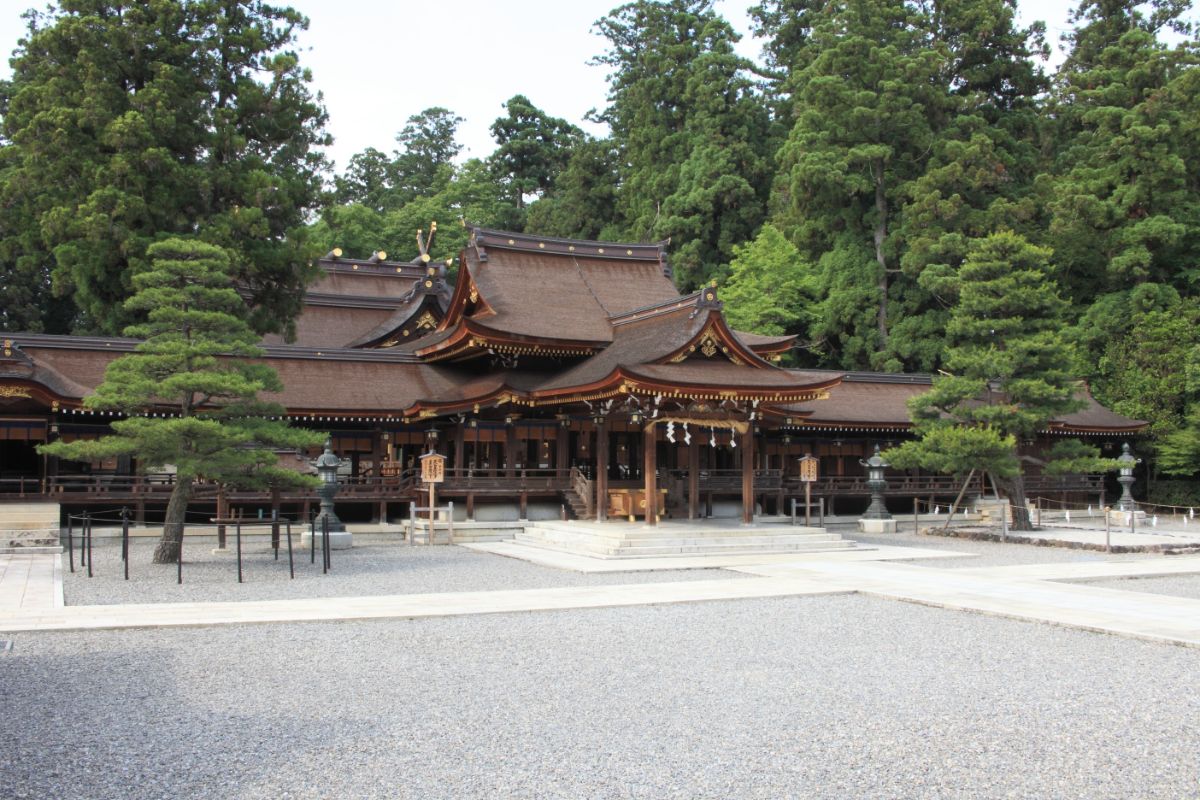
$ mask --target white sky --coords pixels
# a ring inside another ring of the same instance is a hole
[[[592,23],[620,4],[617,0],[446,0],[418,3],[411,0],[293,0],[290,4],[308,16],[312,24],[302,40],[301,62],[312,70],[315,88],[323,93],[335,142],[329,153],[340,169],[354,153],[371,146],[389,153],[407,118],[430,106],[443,106],[466,118],[458,133],[468,155],[484,157],[495,147],[487,127],[503,112],[502,103],[514,94],[524,94],[550,115],[562,117],[596,134],[602,131],[582,120],[587,110],[604,106],[606,94],[605,68],[585,63],[604,48],[604,40],[590,32]],[[1050,43],[1057,47],[1058,35],[1065,29],[1070,0],[1019,0],[1025,18],[1046,20]],[[31,5],[44,6],[44,0],[0,0],[0,52],[10,54],[25,29],[20,11]],[[748,34],[748,18],[744,11],[753,0],[717,0],[717,7],[741,33]],[[746,56],[757,57],[760,45],[747,36],[739,47]],[[0,77],[11,74],[6,58],[0,66]]]

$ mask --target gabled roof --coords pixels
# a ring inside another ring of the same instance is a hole
[[[609,318],[637,308],[678,298],[679,294],[672,281],[662,245],[619,244],[543,238],[474,227],[462,261],[466,276],[461,276],[445,327],[454,326],[470,302],[465,277],[487,308],[475,320],[490,330],[509,336],[587,343],[606,343],[613,340]]]

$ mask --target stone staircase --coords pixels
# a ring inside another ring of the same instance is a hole
[[[608,523],[540,521],[528,523],[513,541],[521,544],[559,551],[604,558],[634,558],[645,557],[817,552],[853,549],[857,544],[825,529],[771,524],[743,527],[732,521],[727,527],[713,524],[665,523],[655,527],[617,522]]]
[[[55,503],[0,503],[0,552],[8,553],[31,552],[61,552],[60,533],[60,506]]]

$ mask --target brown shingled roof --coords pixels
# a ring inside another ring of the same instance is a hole
[[[607,318],[641,307],[678,298],[679,294],[658,260],[605,258],[555,249],[545,252],[533,249],[523,239],[521,245],[508,245],[507,233],[489,232],[485,260],[481,259],[477,248],[466,248],[466,266],[481,295],[494,312],[485,322],[488,328],[512,335],[572,341],[610,342],[613,334]],[[623,245],[608,245],[613,250],[632,249]]]

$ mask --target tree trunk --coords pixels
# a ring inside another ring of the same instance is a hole
[[[153,554],[153,564],[171,564],[177,562],[183,537],[187,508],[192,494],[193,476],[177,476],[176,480],[168,505],[163,527],[163,534]]]
[[[1019,473],[1012,478],[999,480],[1001,485],[1008,497],[1012,513],[1012,520],[1011,531],[1030,531],[1034,529],[1027,505],[1023,478],[1023,474]]]
[[[877,215],[873,233],[876,258],[880,270],[878,282],[879,302],[877,313],[877,327],[880,339],[880,351],[886,350],[888,342],[888,270],[884,246],[886,240],[889,209],[886,196],[884,180],[884,165],[880,160],[873,168],[875,188],[875,203]]]

